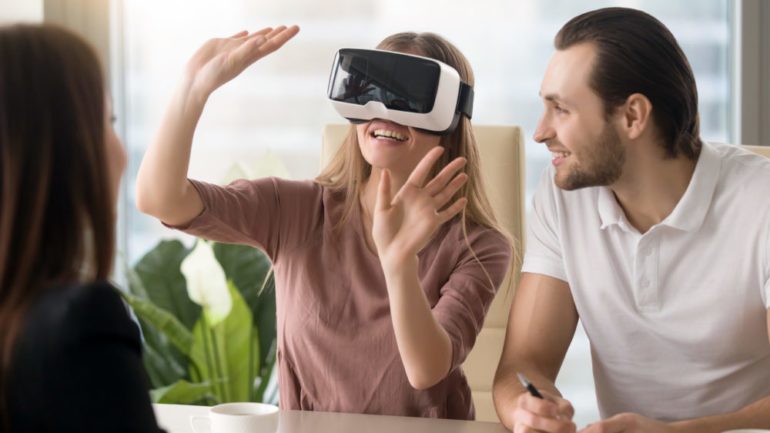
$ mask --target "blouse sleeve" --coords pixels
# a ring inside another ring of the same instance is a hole
[[[483,325],[486,314],[510,266],[512,247],[504,237],[495,231],[489,229],[468,235],[472,249],[476,256],[465,246],[455,269],[441,289],[439,298],[433,309],[434,316],[450,337],[452,348],[451,370],[463,363],[472,348]]]
[[[248,245],[262,249],[274,262],[281,250],[291,249],[305,241],[318,226],[323,191],[321,186],[311,181],[290,181],[272,177],[253,180],[237,180],[226,186],[221,186],[193,180],[189,180],[198,192],[204,204],[204,211],[187,224],[179,226],[167,226],[202,238],[225,243],[235,243]]]

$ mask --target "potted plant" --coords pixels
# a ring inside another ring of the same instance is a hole
[[[152,385],[151,398],[156,403],[201,404],[209,405],[234,401],[277,402],[277,387],[271,378],[275,362],[276,340],[275,290],[270,260],[261,252],[251,247],[216,243],[198,240],[192,248],[186,248],[179,240],[162,241],[142,258],[134,267],[126,270],[128,278],[128,292],[122,294],[137,316],[143,335],[144,363]]]

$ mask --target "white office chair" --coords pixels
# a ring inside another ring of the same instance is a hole
[[[761,146],[745,145],[743,147],[749,150],[765,157],[770,158],[770,146]]]
[[[521,128],[513,126],[483,126],[474,126],[481,163],[481,170],[486,191],[499,223],[519,242],[520,255],[523,248],[525,179],[524,164],[524,142]],[[463,365],[464,371],[469,381],[476,410],[476,419],[480,421],[498,421],[492,398],[492,387],[493,379],[502,350],[509,311],[513,295],[513,285],[518,279],[518,268],[511,279],[504,281],[496,297],[491,306],[482,329],[471,352]],[[325,166],[343,141],[350,125],[334,124],[324,126],[321,166]]]

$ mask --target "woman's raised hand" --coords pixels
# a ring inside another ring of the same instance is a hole
[[[439,227],[462,211],[467,202],[467,198],[460,198],[449,204],[451,199],[467,180],[468,176],[460,171],[466,163],[465,158],[458,158],[449,163],[432,180],[425,182],[432,168],[443,152],[443,147],[436,147],[427,153],[414,169],[405,183],[393,198],[391,194],[390,173],[384,169],[380,179],[373,217],[372,236],[383,265],[390,264],[397,265],[415,255],[425,246]]]
[[[300,30],[297,26],[266,28],[254,33],[241,32],[229,38],[213,39],[205,43],[188,62],[185,76],[170,102],[155,139],[146,152],[137,176],[137,206],[142,212],[155,216],[168,224],[180,225],[190,221],[204,209],[203,203],[197,191],[188,181],[187,176],[194,132],[208,98],[213,91],[239,74],[254,62],[280,48]]]
[[[277,50],[297,34],[300,29],[296,26],[280,26],[275,28],[265,28],[253,33],[242,31],[228,38],[217,38],[209,40],[201,46],[188,62],[186,72],[191,88],[204,97],[208,97],[214,90],[237,76],[249,66],[261,58]]]

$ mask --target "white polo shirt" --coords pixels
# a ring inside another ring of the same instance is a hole
[[[730,412],[770,395],[770,347],[767,318],[770,301],[770,160],[734,146],[705,144],[685,194],[669,216],[642,235],[628,221],[609,187],[595,187],[566,192],[553,185],[554,167],[548,168],[534,197],[534,207],[528,222],[528,239],[523,271],[551,276],[568,282],[581,320],[591,343],[597,397],[602,418],[623,412],[634,412],[667,422]]]

